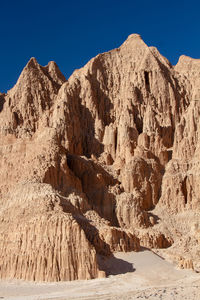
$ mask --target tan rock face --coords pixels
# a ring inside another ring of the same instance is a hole
[[[197,225],[191,227],[188,223],[186,227],[182,215],[199,225],[199,144],[200,86],[199,76],[200,70],[200,61],[182,56],[175,68],[153,47],[148,47],[137,34],[132,34],[122,46],[109,52],[97,55],[81,69],[75,71],[67,82],[53,61],[43,68],[33,57],[27,64],[14,87],[6,94],[0,94],[0,176],[0,229],[1,233],[0,254],[0,277],[48,281],[85,279],[105,276],[96,255],[111,255],[115,251],[138,251],[141,246],[151,248],[166,248],[166,254],[182,267],[191,267],[198,270],[200,240],[192,232],[191,239],[192,251],[189,251],[189,233],[199,229]]]
[[[39,216],[17,226],[15,224],[7,226],[7,232],[1,232],[1,278],[15,278],[28,280],[45,281],[75,280],[76,279],[89,279],[98,277],[99,273],[97,264],[95,251],[86,239],[84,232],[70,215],[64,214],[53,216]]]

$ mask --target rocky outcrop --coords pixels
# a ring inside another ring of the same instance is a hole
[[[37,131],[38,127],[43,126],[50,127],[49,121],[53,105],[57,95],[58,91],[63,83],[66,81],[64,77],[59,70],[55,62],[51,62],[45,67],[40,66],[37,62],[35,58],[31,58],[21,74],[16,84],[8,93],[5,97],[5,102],[1,114],[0,129],[1,129],[0,133],[4,135],[11,134],[17,137],[27,138],[32,136]]]
[[[1,259],[0,270],[1,278],[15,278],[28,280],[45,281],[52,281],[84,279],[91,279],[99,276],[95,250],[89,243],[85,236],[84,232],[71,216],[62,214],[59,216],[38,216],[25,223],[18,225],[13,224],[13,226],[8,225],[6,231],[1,232]]]
[[[18,186],[16,190],[12,192],[1,214],[1,232],[0,255],[1,259],[0,268],[0,274],[1,278],[16,278],[28,280],[45,281],[50,281],[84,279],[96,278],[103,273],[99,271],[97,263],[96,253],[94,248],[87,239],[83,230],[72,215],[76,210],[68,200],[64,199],[47,184],[27,183],[22,186]]]
[[[67,81],[53,61],[43,68],[33,57],[27,64],[14,87],[6,94],[0,94],[0,177],[0,229],[1,233],[0,256],[0,277],[50,281],[61,280],[87,279],[105,275],[98,262],[97,255],[109,256],[115,251],[138,251],[140,246],[157,249],[163,248],[166,255],[183,267],[190,267],[199,271],[199,240],[189,223],[194,221],[199,222],[199,117],[200,61],[182,56],[175,68],[153,47],[148,47],[138,34],[133,34],[117,49],[98,55],[87,63],[82,69],[76,70]]]

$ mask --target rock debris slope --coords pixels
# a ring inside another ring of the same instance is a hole
[[[0,278],[16,278],[40,281],[50,281],[84,279],[106,276],[101,262],[104,256],[109,256],[116,251],[139,251],[141,246],[149,248],[164,249],[162,253],[169,259],[175,261],[180,267],[192,268],[200,272],[200,210],[199,185],[200,148],[199,131],[200,101],[193,101],[200,99],[200,60],[182,56],[175,68],[153,47],[148,47],[137,34],[133,34],[117,49],[98,55],[92,59],[81,69],[74,72],[67,82],[53,61],[43,68],[33,57],[27,64],[14,87],[6,94],[0,94],[0,173],[1,177],[0,188]]]

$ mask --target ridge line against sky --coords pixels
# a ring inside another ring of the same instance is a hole
[[[93,1],[89,0],[83,1],[78,0],[75,2],[61,0],[53,1],[41,0],[17,1],[11,0],[1,2],[0,34],[1,38],[0,63],[0,92],[5,92],[14,86],[22,70],[31,57],[35,57],[40,65],[45,65],[52,60],[57,63],[62,73],[68,78],[74,70],[83,66],[93,57],[100,53],[109,51],[120,46],[130,34],[135,33],[140,34],[145,43],[149,46],[155,46],[161,54],[167,58],[174,66],[181,55],[185,55],[195,58],[200,58],[200,44],[199,40],[200,22],[199,13],[200,3],[194,0],[188,1],[154,1],[121,1],[117,0],[105,1]]]

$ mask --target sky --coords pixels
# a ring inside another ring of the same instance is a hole
[[[196,58],[200,58],[200,2],[192,0],[188,1],[171,0],[165,1],[142,0],[138,1],[120,0],[93,0],[80,1],[56,0],[52,1],[42,0],[17,0],[0,0],[0,92],[5,92],[14,86],[21,72],[31,57],[35,57],[40,65],[45,65],[52,60],[56,61],[60,69],[67,79],[72,74],[74,70],[83,66],[93,57],[99,53],[108,51],[121,45],[131,33],[139,33],[147,45],[157,47],[160,53],[169,59],[173,65],[177,63],[179,56],[183,54]]]

